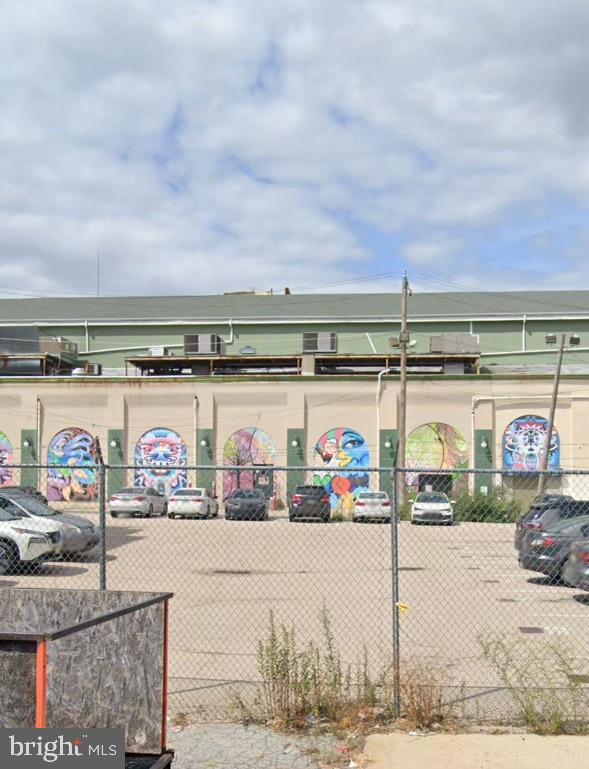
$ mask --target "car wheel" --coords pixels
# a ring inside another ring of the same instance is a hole
[[[165,503],[162,510],[161,516],[163,517],[167,516],[168,507],[167,503]]]
[[[153,514],[153,505],[150,504],[149,508],[146,514],[147,519],[148,518],[151,518]]]
[[[119,514],[115,512],[111,512],[110,514],[112,518],[118,518],[119,516]]]
[[[18,552],[13,544],[2,540],[0,543],[0,576],[3,576],[14,570],[19,560]]]

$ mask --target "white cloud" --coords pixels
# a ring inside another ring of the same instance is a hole
[[[464,253],[478,231],[489,239],[515,211],[537,213],[554,196],[585,212],[589,203],[588,114],[583,94],[588,62],[589,7],[574,0],[539,5],[535,0],[512,2],[408,0],[283,0],[155,1],[132,0],[81,5],[70,0],[37,0],[3,7],[0,13],[0,45],[3,49],[0,202],[1,284],[59,291],[94,291],[96,250],[102,252],[103,288],[110,293],[214,292],[253,286],[312,285],[383,270],[366,230],[400,244],[397,257],[455,279],[465,270]],[[571,247],[567,272],[574,287],[581,274],[580,252]],[[480,281],[486,265],[467,262],[466,268]],[[534,248],[522,255],[524,273],[533,266]],[[380,287],[377,282],[357,284],[359,289]],[[500,283],[505,277],[496,271],[489,277]]]

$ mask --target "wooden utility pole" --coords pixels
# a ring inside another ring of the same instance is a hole
[[[399,338],[400,354],[400,386],[398,420],[398,439],[396,464],[397,468],[405,468],[406,458],[405,454],[406,442],[406,416],[407,394],[407,351],[409,343],[409,335],[407,317],[407,301],[410,291],[406,272],[404,272],[402,282],[401,305],[401,329]],[[404,474],[400,473],[398,478],[397,489],[397,506],[404,504],[406,486]]]
[[[557,363],[553,385],[551,404],[544,449],[543,453],[541,456],[540,470],[544,472],[548,469],[550,446],[551,448],[554,425],[555,412],[557,403],[563,357],[564,353],[566,334],[561,334]],[[538,495],[543,494],[546,486],[546,475],[540,473],[538,480],[538,487],[537,491]]]

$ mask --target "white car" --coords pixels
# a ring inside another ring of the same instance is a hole
[[[54,543],[49,539],[49,534],[43,531],[41,522],[37,519],[23,519],[4,509],[0,509],[0,577],[26,564],[34,564],[54,554]]]
[[[415,524],[423,522],[452,525],[453,521],[453,507],[454,501],[450,501],[445,493],[441,492],[419,492],[415,499],[411,503],[411,523]]]
[[[218,516],[219,505],[216,497],[210,495],[207,489],[203,488],[189,488],[177,490],[169,500],[168,507],[168,518],[203,517],[205,518]]]
[[[387,492],[382,492],[360,491],[356,499],[353,517],[354,522],[371,520],[390,521],[391,517],[391,505]]]
[[[167,515],[168,503],[166,496],[152,487],[129,487],[121,490],[110,496],[109,501],[109,508],[111,516],[115,518],[123,514],[134,516],[150,517],[155,515],[162,516]]]

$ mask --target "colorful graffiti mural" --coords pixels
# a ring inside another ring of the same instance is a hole
[[[136,467],[134,482],[136,486],[145,487],[154,487],[158,490],[168,495],[187,486],[187,471],[181,468],[187,465],[188,457],[188,451],[184,439],[176,432],[168,428],[160,427],[151,429],[142,435],[136,445],[134,455],[134,459]]]
[[[466,477],[459,471],[468,467],[468,446],[462,433],[457,429],[445,423],[436,422],[424,424],[412,431],[408,437],[406,445],[406,468],[418,468],[435,470],[453,470],[452,479],[454,483],[462,481],[466,482]],[[417,485],[419,481],[417,473],[408,473],[407,478],[407,484],[411,486]]]
[[[232,434],[225,443],[223,455],[223,464],[244,467],[255,465],[274,465],[277,451],[274,441],[268,433],[255,427],[247,427],[240,429]],[[254,484],[254,472],[250,470],[228,471],[224,472],[223,491],[225,500],[237,488],[251,489]]]
[[[91,500],[97,498],[97,476],[96,465],[97,451],[95,438],[82,428],[76,427],[70,427],[62,430],[53,437],[48,448],[48,461],[47,498],[52,501]]]
[[[13,471],[10,466],[14,463],[13,447],[6,434],[0,431],[0,486],[11,485],[13,478]]]
[[[536,472],[540,469],[545,452],[546,439],[548,430],[548,422],[546,418],[533,415],[527,415],[516,418],[508,425],[503,436],[503,465],[504,469],[516,472]],[[554,471],[558,470],[560,466],[560,439],[557,429],[553,428],[548,457],[548,469]]]
[[[361,490],[369,487],[369,474],[363,469],[370,466],[370,452],[364,436],[350,428],[339,427],[331,429],[322,435],[315,444],[315,463],[326,468],[325,470],[314,474],[313,483],[324,487],[329,496],[332,511],[348,515],[353,513],[357,494]]]

